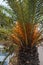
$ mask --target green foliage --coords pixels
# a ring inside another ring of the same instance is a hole
[[[16,20],[16,17],[13,11],[11,11],[13,10],[8,8],[4,6],[2,6],[0,4],[0,12],[4,14],[8,17],[14,20]]]
[[[14,12],[12,10],[0,5],[0,40],[6,39],[11,32],[11,30],[14,24],[14,20],[16,20],[15,17]]]
[[[9,44],[9,41],[12,41],[9,38],[11,34],[13,25],[13,27],[15,22],[14,21],[16,20],[16,17],[13,11],[12,11],[12,9],[9,9],[5,7],[0,5],[0,43],[2,41],[3,43],[6,43],[7,42],[7,46]],[[8,56],[5,58],[2,64],[3,64],[6,58],[12,53],[12,54],[14,49],[13,49],[13,46],[12,49],[10,50],[11,46],[9,47],[9,50],[8,47],[5,46],[6,47],[5,49],[6,50],[6,48],[8,49],[7,51],[10,53],[8,54]],[[12,44],[12,42],[10,44]],[[10,52],[9,52],[10,51]]]
[[[8,36],[11,34],[11,30],[9,29],[7,29],[0,27],[0,40],[8,40]]]

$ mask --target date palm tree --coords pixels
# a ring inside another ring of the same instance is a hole
[[[38,22],[42,21],[43,17],[43,5],[42,7],[43,1],[41,0],[7,0],[12,9],[16,14],[17,18],[17,20],[14,27],[13,28],[12,32],[11,37],[12,42],[14,42],[14,44],[18,45],[18,50],[17,48],[18,52],[18,59],[17,57],[18,60],[17,65],[39,65],[39,59],[37,47],[39,43],[40,44],[43,40],[43,36],[42,35],[43,32],[42,25]]]

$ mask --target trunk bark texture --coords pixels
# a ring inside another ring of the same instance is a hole
[[[40,65],[39,62],[40,64],[39,59],[39,55],[38,57],[39,53],[38,55],[38,50],[36,46],[32,47],[34,48],[29,48],[28,46],[25,48],[21,48],[19,51],[18,57],[18,61],[17,65]]]

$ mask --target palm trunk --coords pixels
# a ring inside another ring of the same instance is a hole
[[[18,64],[16,65],[39,65],[39,60],[38,51],[37,47],[34,46],[33,48],[25,47],[27,48],[22,48],[19,50],[18,59]]]

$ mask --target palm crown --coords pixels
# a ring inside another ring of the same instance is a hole
[[[43,1],[41,0],[36,1],[38,0],[12,0],[14,1],[10,0],[12,1],[8,0],[7,0],[10,5],[15,12],[17,17],[17,21],[14,28],[13,29],[13,34],[11,36],[13,40],[16,44],[20,46],[27,45],[32,46],[37,45],[39,41],[42,41],[41,37],[42,39],[41,35],[43,31],[41,30],[40,32],[39,29],[40,24],[38,23],[36,23],[42,21],[42,19],[39,19],[43,16],[42,13],[43,13],[42,4]],[[12,6],[11,4],[12,2]],[[24,43],[25,41],[25,45]]]

